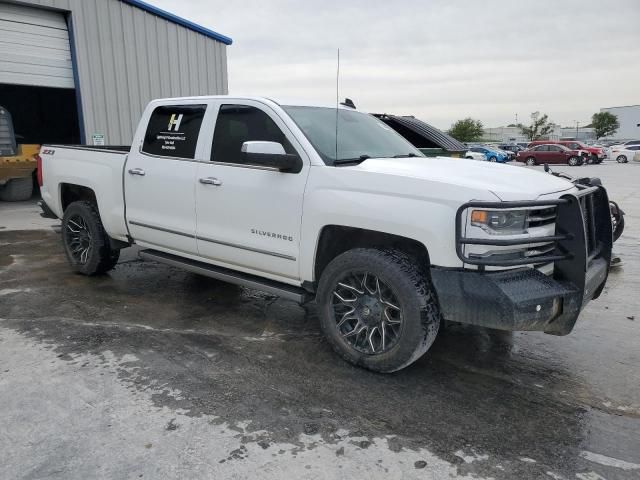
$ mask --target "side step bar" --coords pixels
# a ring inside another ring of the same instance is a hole
[[[294,301],[301,304],[311,301],[314,295],[302,288],[292,286],[271,280],[221,267],[216,266],[154,250],[144,250],[139,252],[140,257],[146,260],[152,260],[189,271],[201,275],[273,294],[286,299]]]

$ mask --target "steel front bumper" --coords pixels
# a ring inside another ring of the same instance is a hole
[[[542,331],[559,335],[568,334],[572,329],[581,310],[605,282],[608,270],[608,263],[603,259],[596,259],[591,265],[587,272],[584,292],[571,282],[557,280],[534,269],[527,268],[507,271],[486,272],[432,268],[431,274],[444,319],[491,328],[516,331]]]
[[[533,330],[562,335],[568,334],[572,329],[580,312],[589,301],[599,296],[607,279],[612,247],[612,228],[608,195],[602,186],[585,187],[579,186],[580,191],[554,200],[523,202],[470,202],[460,207],[456,216],[456,247],[459,258],[466,264],[476,265],[478,269],[443,269],[435,267],[431,269],[432,279],[445,319],[505,330]],[[551,205],[557,208],[556,230],[554,236],[521,238],[516,240],[466,238],[463,233],[464,217],[468,210],[474,208],[526,208]],[[552,252],[533,257],[504,260],[499,255],[479,258],[465,255],[464,245],[524,245],[543,241],[552,243],[554,248]],[[548,276],[530,266],[553,264],[553,274]],[[488,271],[484,267],[525,267],[508,270]]]

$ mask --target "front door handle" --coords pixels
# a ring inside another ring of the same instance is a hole
[[[135,169],[130,169],[129,168],[128,173],[132,175],[145,176],[145,172],[143,169],[139,168],[133,168]]]
[[[204,178],[200,178],[199,181],[202,184],[208,185],[221,186],[222,185],[222,181],[214,177],[206,177]]]

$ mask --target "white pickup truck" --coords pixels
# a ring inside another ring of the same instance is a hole
[[[145,109],[131,147],[98,148],[44,145],[41,151],[43,214],[62,219],[62,239],[71,268],[85,275],[101,274],[116,266],[120,249],[134,244],[142,247],[141,257],[276,294],[300,302],[316,300],[323,331],[332,347],[349,362],[380,372],[399,371],[429,350],[443,319],[506,330],[533,330],[562,335],[570,333],[582,308],[602,291],[607,277],[612,245],[612,231],[607,194],[599,182],[571,181],[527,168],[450,158],[425,158],[417,149],[375,117],[350,108],[281,104],[259,97],[210,96],[154,100]]]

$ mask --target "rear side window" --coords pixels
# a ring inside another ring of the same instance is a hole
[[[218,162],[242,164],[241,146],[245,141],[270,141],[282,144],[286,153],[293,154],[295,151],[281,130],[265,112],[255,107],[244,105],[221,105],[216,123],[210,160]]]
[[[148,124],[142,148],[143,152],[155,155],[190,159],[194,158],[199,132],[206,109],[206,105],[167,105],[158,107],[152,113]]]

